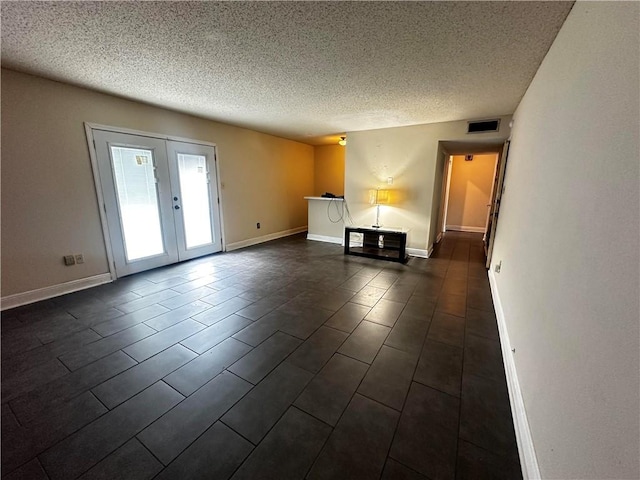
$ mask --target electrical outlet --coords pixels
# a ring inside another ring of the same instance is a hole
[[[494,269],[495,273],[500,273],[501,269],[501,267],[502,261],[498,262],[500,263],[495,264],[495,265]]]
[[[259,221],[256,225],[256,228],[259,229],[261,228],[261,225]]]
[[[70,266],[75,265],[76,261],[74,256],[72,255],[67,255],[63,257],[64,263],[66,266]]]
[[[84,258],[83,254],[76,254],[75,257],[75,263],[78,264],[83,264],[84,262]]]

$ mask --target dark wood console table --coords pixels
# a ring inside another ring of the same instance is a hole
[[[344,253],[347,254],[393,261],[404,263],[408,260],[408,256],[406,252],[407,229],[381,227],[377,228],[360,226],[350,226],[345,228],[345,236]]]

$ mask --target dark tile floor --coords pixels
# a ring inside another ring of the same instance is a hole
[[[521,477],[497,330],[479,235],[448,233],[431,259],[411,258],[407,265],[344,255],[340,246],[308,241],[299,235],[235,252],[216,255],[120,279],[110,284],[2,313],[2,478],[103,479],[199,478],[338,479],[515,479]]]

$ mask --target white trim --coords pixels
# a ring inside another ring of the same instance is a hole
[[[308,240],[324,242],[337,244],[344,245],[343,238],[339,237],[334,237],[314,234],[310,234],[308,233],[306,238]]]
[[[461,225],[463,226],[457,225],[446,225],[446,227],[445,227],[447,231],[458,231],[476,233],[484,233],[486,228],[482,227],[469,226]]]
[[[231,251],[239,249],[266,242],[277,239],[307,231],[307,226],[304,226],[296,228],[282,231],[258,237],[256,237],[241,241],[232,243],[226,245],[226,251]]]
[[[197,140],[181,137],[151,132],[142,131],[131,129],[98,124],[89,122],[85,122],[85,129],[87,125],[91,129],[134,135],[155,138],[165,140],[209,146],[216,147],[217,145],[211,142]]]
[[[432,249],[430,250],[410,248],[406,248],[406,251],[410,256],[422,258],[429,258],[430,255],[432,251]]]
[[[541,478],[533,441],[530,430],[523,398],[518,379],[515,362],[512,351],[503,310],[498,290],[494,272],[490,269],[488,274],[496,315],[501,344],[513,420],[523,478],[525,480],[532,480]]]
[[[344,202],[344,198],[336,197],[313,197],[307,196],[303,199],[310,200],[330,201],[335,201]]]
[[[108,273],[97,275],[67,282],[60,284],[21,293],[6,296],[0,299],[0,310],[4,310],[44,300],[66,294],[71,293],[111,282],[113,277]]]
[[[439,243],[442,239],[443,235],[443,232],[439,232],[436,238],[435,244]],[[433,246],[432,245],[431,250],[433,250]]]
[[[110,235],[105,208],[105,201],[102,190],[102,186],[99,173],[97,155],[95,144],[95,140],[93,135],[92,124],[85,122],[85,128],[93,176],[100,219],[102,227],[103,237],[107,259],[109,273],[112,279],[116,279],[117,275],[115,269],[114,257],[110,239]]]

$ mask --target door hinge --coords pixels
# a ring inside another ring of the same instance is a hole
[[[218,205],[220,205],[220,197],[218,197],[217,200]]]
[[[94,138],[92,141],[93,142],[94,150],[96,149],[96,143]]]
[[[106,205],[107,204],[103,203],[103,208],[105,213],[107,213],[107,210]]]

